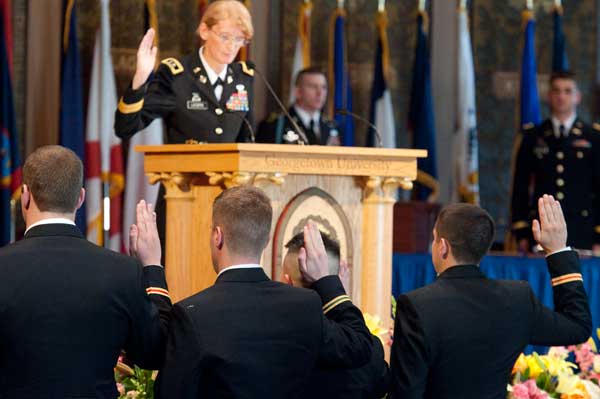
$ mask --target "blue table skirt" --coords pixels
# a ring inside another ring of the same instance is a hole
[[[549,276],[544,258],[535,258],[508,256],[499,256],[491,255],[485,257],[480,265],[481,269],[489,278],[498,279],[525,280],[529,282],[538,298],[548,307],[553,307],[552,291]],[[393,254],[392,294],[396,297],[401,294],[423,286],[435,280],[435,273],[430,254]],[[582,273],[584,280],[584,285],[588,295],[593,322],[593,333],[596,340],[595,331],[600,325],[600,258],[587,258],[581,260]],[[534,348],[528,347],[527,352],[534,350],[545,353],[545,348],[538,347]]]

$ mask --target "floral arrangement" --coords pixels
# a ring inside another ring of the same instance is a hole
[[[154,399],[154,382],[158,371],[145,370],[135,366],[132,368],[123,362],[123,358],[122,355],[119,359],[115,368],[115,379],[119,395],[118,399],[136,398],[139,399]]]
[[[600,358],[594,341],[591,337],[586,343],[565,347],[552,347],[545,356],[534,353],[530,355],[521,354],[513,367],[511,378],[512,384],[507,386],[509,399],[547,399],[551,398],[568,399],[600,399]],[[596,333],[600,337],[600,328]]]

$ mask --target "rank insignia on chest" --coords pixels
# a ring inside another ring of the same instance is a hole
[[[194,92],[192,93],[192,97],[191,99],[186,101],[186,106],[188,110],[207,110],[208,106],[206,102],[202,100],[198,92]]]
[[[579,139],[572,142],[572,146],[576,148],[592,148],[592,145],[590,141],[583,139]]]
[[[231,95],[227,101],[226,106],[227,109],[233,111],[245,111],[243,112],[249,111],[249,106],[248,93],[245,89],[245,85],[240,84],[236,86],[237,91]]]

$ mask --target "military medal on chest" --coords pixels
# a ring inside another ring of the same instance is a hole
[[[227,101],[226,106],[227,109],[233,111],[241,111],[245,112],[249,111],[249,107],[248,92],[243,84],[237,84],[236,87],[237,92],[233,93]]]

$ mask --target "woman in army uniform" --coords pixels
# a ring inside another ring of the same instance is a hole
[[[200,49],[180,59],[170,58],[162,60],[153,78],[150,78],[156,62],[157,48],[152,45],[155,33],[152,28],[147,31],[138,48],[136,69],[132,82],[119,102],[115,117],[115,133],[122,138],[129,138],[150,124],[154,119],[162,117],[165,123],[167,144],[196,143],[220,143],[254,141],[250,127],[253,123],[252,110],[252,87],[254,71],[243,62],[233,63],[241,47],[248,44],[254,33],[251,17],[246,7],[237,0],[217,0],[210,4],[203,15],[197,31],[203,43]],[[166,204],[164,200],[165,189],[161,184],[156,205],[157,220],[164,256]]]
[[[248,124],[252,124],[252,86],[254,71],[243,62],[233,63],[241,47],[247,44],[254,34],[250,15],[246,7],[238,0],[218,0],[211,3],[204,13],[197,31],[203,43],[200,49],[180,59],[170,58],[162,60],[153,79],[149,79],[156,61],[157,48],[153,46],[154,30],[149,29],[142,40],[137,53],[137,66],[132,82],[119,102],[115,118],[115,133],[122,138],[128,138],[146,127],[156,118],[163,117],[167,129],[166,142],[170,144],[193,141],[214,143],[225,142],[242,142],[250,140]]]

